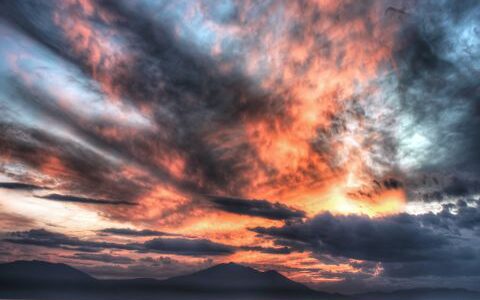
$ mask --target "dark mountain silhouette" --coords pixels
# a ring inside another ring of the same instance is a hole
[[[39,261],[18,261],[9,263],[0,264],[0,298],[15,299],[34,299],[38,298],[51,299],[62,299],[57,295],[64,297],[69,294],[75,294],[75,291],[84,289],[86,287],[93,287],[98,281],[87,274],[65,264]]]
[[[338,295],[315,291],[299,283],[293,281],[274,271],[261,272],[252,268],[232,263],[222,264],[188,275],[176,277],[165,280],[158,280],[145,278],[141,279],[117,280],[98,280],[65,264],[56,264],[38,261],[18,261],[0,265],[0,297],[17,298],[28,298],[35,299],[48,297],[50,299],[148,299],[223,299],[227,297],[231,299],[333,299],[345,298]]]
[[[167,286],[178,287],[186,287],[197,290],[210,290],[214,289],[221,290],[255,290],[276,291],[302,293],[312,293],[314,291],[303,285],[287,278],[275,271],[260,272],[252,268],[233,263],[222,264],[188,275],[171,278],[164,281],[163,284]]]
[[[87,274],[65,264],[59,263],[52,263],[33,260],[35,261],[18,261],[4,264],[0,264],[0,282],[3,283],[30,284],[37,284],[78,283],[82,282],[86,283],[95,281],[95,279]]]
[[[124,300],[150,300],[157,299],[180,300],[222,300],[226,299],[233,300],[255,299],[259,300],[302,299],[335,300],[333,299],[358,300],[466,300],[480,299],[480,293],[457,289],[415,289],[390,292],[378,292],[347,296],[316,291],[289,279],[275,271],[262,272],[252,268],[232,263],[222,264],[188,275],[162,280],[149,279],[107,280],[96,279],[83,272],[64,264],[58,264],[39,261],[18,261],[10,263],[0,264],[0,298],[16,299],[89,300]]]

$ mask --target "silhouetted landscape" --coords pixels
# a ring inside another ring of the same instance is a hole
[[[65,264],[36,261],[17,261],[0,265],[0,297],[15,299],[228,299],[318,299],[387,300],[413,299],[426,300],[449,299],[479,299],[480,293],[457,289],[414,289],[391,292],[385,292],[350,295],[333,294],[314,290],[302,284],[288,279],[276,271],[258,271],[252,268],[233,263],[222,264],[188,275],[162,280],[145,278],[118,280],[100,280]]]

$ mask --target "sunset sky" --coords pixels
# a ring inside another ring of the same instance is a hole
[[[340,1],[334,0],[194,1],[186,0],[164,1],[25,0],[0,2],[0,262],[28,259],[67,263],[100,278],[167,277],[190,273],[222,262],[235,262],[263,270],[274,269],[295,280],[321,290],[347,293],[417,287],[456,287],[479,289],[480,269],[480,7],[479,1]]]

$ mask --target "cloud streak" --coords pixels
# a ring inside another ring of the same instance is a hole
[[[41,229],[32,229],[32,230],[20,232],[12,232],[4,241],[15,244],[24,245],[42,246],[43,247],[86,252],[99,252],[105,250],[122,250],[133,251],[141,253],[161,253],[188,256],[208,256],[229,255],[236,251],[234,247],[218,243],[205,239],[169,238],[155,238],[141,243],[137,242],[126,243],[124,244],[112,242],[102,242],[89,240],[85,240]],[[97,257],[88,255],[88,257]]]
[[[106,228],[101,230],[98,232],[109,234],[123,236],[139,237],[160,236],[170,236],[175,234],[158,231],[145,229],[141,230],[137,230],[128,228]]]
[[[299,219],[305,217],[305,213],[299,210],[292,209],[285,205],[278,202],[272,203],[265,200],[253,200],[215,196],[209,196],[210,201],[214,204],[215,208],[228,212],[236,214],[254,216],[275,220],[282,220]]]
[[[135,205],[137,204],[131,202],[118,200],[97,199],[81,197],[69,195],[51,194],[47,194],[49,195],[39,196],[34,196],[37,198],[55,201],[64,202],[82,203],[86,204],[109,205]]]
[[[36,190],[47,189],[47,188],[40,186],[31,184],[16,182],[0,182],[0,188],[6,189],[17,190],[25,190],[29,191]]]

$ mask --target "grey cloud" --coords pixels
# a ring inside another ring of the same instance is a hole
[[[424,224],[428,224],[435,227],[448,229],[457,234],[460,229],[477,230],[480,226],[480,200],[470,199],[468,202],[464,200],[459,200],[455,203],[443,204],[443,210],[436,214],[430,213],[418,216]]]
[[[69,202],[89,204],[108,205],[138,205],[135,203],[126,201],[118,200],[97,199],[74,196],[70,195],[52,194],[47,194],[49,195],[41,196],[35,196],[38,198],[56,201],[63,202]]]
[[[101,230],[98,232],[109,234],[123,236],[141,237],[156,236],[174,236],[177,234],[173,234],[154,230],[142,229],[144,230],[138,230],[127,228],[106,228]]]
[[[132,244],[128,245],[124,245],[116,243],[101,242],[84,240],[75,237],[71,237],[64,234],[48,231],[44,229],[32,229],[28,231],[10,232],[4,241],[21,245],[28,245],[41,246],[51,248],[56,248],[70,250],[77,250],[93,252],[97,252],[106,249],[114,249],[133,250],[137,249],[137,246]]]
[[[42,189],[47,189],[44,187],[32,184],[16,182],[0,182],[0,188],[6,189],[19,190],[26,190],[28,191]]]
[[[261,217],[276,220],[282,220],[299,219],[305,217],[305,212],[291,208],[283,204],[277,202],[273,203],[265,200],[251,200],[238,198],[215,196],[210,196],[208,197],[213,204],[218,209],[237,214]]]
[[[116,250],[127,250],[142,253],[160,253],[190,256],[215,256],[232,254],[236,251],[235,247],[213,242],[209,240],[205,239],[171,238],[155,238],[142,243],[128,243],[124,244],[109,242],[104,242],[85,240],[58,233],[51,232],[43,229],[33,229],[28,231],[12,232],[3,240],[7,242],[20,245],[31,245],[70,250],[89,252],[98,252],[111,249]]]
[[[80,145],[70,140],[60,138],[41,130],[25,127],[14,123],[0,122],[0,129],[3,133],[0,137],[0,151],[9,155],[13,161],[20,161],[26,166],[36,170],[47,164],[53,158],[60,163],[65,170],[62,174],[62,179],[56,188],[84,195],[89,195],[91,199],[102,198],[122,199],[124,201],[133,202],[142,190],[137,181],[118,176],[122,166],[114,163],[95,152]],[[69,198],[58,194],[53,194],[52,198],[74,201],[82,199]]]
[[[425,137],[429,147],[416,144],[412,149],[405,149],[398,145],[397,156],[410,155],[416,163],[406,176],[414,178],[419,174],[449,176],[449,180],[437,182],[437,186],[423,193],[423,187],[416,182],[407,185],[410,197],[430,201],[440,201],[446,198],[472,195],[479,192],[480,172],[480,147],[478,103],[479,86],[476,74],[480,71],[479,56],[480,36],[478,32],[477,21],[480,16],[480,5],[475,1],[422,1],[413,7],[397,37],[395,55],[398,66],[398,83],[396,90],[400,103],[399,120],[403,127],[405,138],[416,134]]]
[[[235,253],[235,248],[227,245],[217,243],[204,239],[191,239],[169,238],[168,239],[156,238],[144,243],[145,252],[173,253],[180,255],[196,256],[211,255],[227,255]]]
[[[418,218],[406,214],[372,219],[366,216],[351,215],[347,216],[334,216],[329,213],[322,213],[304,223],[286,225],[282,227],[273,227],[267,228],[259,227],[251,229],[263,236],[272,238],[280,245],[288,245],[299,249],[349,258],[385,262],[406,262],[428,260],[440,260],[447,259],[452,255],[457,255],[468,259],[472,255],[472,249],[457,247],[454,239],[443,233],[422,225]]]
[[[246,251],[253,251],[270,254],[289,254],[293,252],[292,248],[286,247],[271,247],[253,246],[243,246],[239,249]]]

